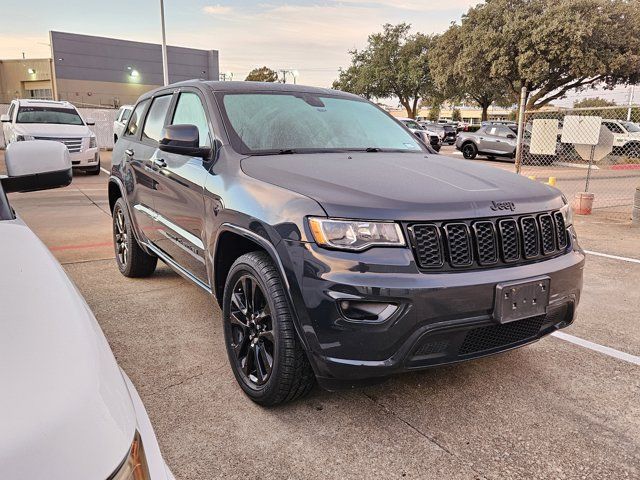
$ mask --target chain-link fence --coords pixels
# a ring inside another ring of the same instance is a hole
[[[557,111],[542,111],[526,112],[522,140],[522,159],[515,167],[520,173],[542,181],[550,181],[564,193],[579,213],[595,213],[627,219],[631,218],[636,188],[640,186],[640,106],[629,107],[615,107],[568,109]]]
[[[100,148],[109,150],[113,148],[114,144],[113,137],[113,123],[116,117],[118,110],[114,109],[88,108],[78,108],[80,115],[86,120],[93,120],[95,125],[88,127],[96,134],[97,143]],[[9,104],[0,104],[0,114],[6,114],[9,108]],[[0,148],[4,148],[4,135],[0,131]]]

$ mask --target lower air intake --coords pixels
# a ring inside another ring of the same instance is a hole
[[[467,333],[459,351],[459,355],[468,355],[503,347],[537,337],[546,317],[542,315],[504,324],[476,328],[471,330]]]

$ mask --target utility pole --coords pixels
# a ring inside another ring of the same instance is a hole
[[[164,7],[164,0],[160,0],[161,25],[162,35],[162,52],[163,74],[163,78],[164,86],[169,85],[168,67],[167,50],[165,28]]]
[[[635,89],[635,85],[631,85],[629,94],[628,107],[627,117],[627,121],[631,121],[632,113],[632,106],[634,98]]]
[[[522,161],[522,151],[525,121],[525,112],[527,101],[528,92],[526,87],[523,86],[521,90],[520,104],[519,111],[518,128],[517,135],[516,152],[516,156],[515,163],[516,173],[520,174]]]

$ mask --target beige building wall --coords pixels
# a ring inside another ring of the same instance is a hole
[[[461,115],[462,121],[471,124],[481,124],[482,113],[481,109],[470,107],[461,107],[459,108]],[[508,120],[513,111],[510,109],[491,107],[488,112],[488,116],[489,120]],[[440,119],[445,120],[451,120],[453,112],[451,108],[442,108],[440,112]],[[407,117],[406,109],[395,109],[389,111],[393,116],[400,117]],[[427,119],[429,115],[429,108],[424,108],[418,111],[417,117]]]
[[[0,60],[0,103],[9,103],[12,99],[19,98],[53,98],[51,59],[11,59],[9,60]]]
[[[104,82],[98,81],[62,79],[58,78],[56,83],[58,100],[66,100],[76,105],[89,106],[105,106],[118,107],[125,104],[134,104],[140,95],[150,90],[160,87],[162,85],[154,85],[137,83],[133,82],[129,83]]]

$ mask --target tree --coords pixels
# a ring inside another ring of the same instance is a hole
[[[245,79],[245,81],[270,82],[277,82],[278,80],[277,72],[265,66],[253,69],[248,75]]]
[[[371,98],[380,98],[397,97],[400,103],[406,109],[408,117],[415,118],[420,99],[435,94],[435,89],[430,74],[428,54],[433,42],[432,37],[418,33],[410,34],[410,25],[402,23],[398,25],[385,24],[381,33],[376,33],[369,36],[367,45],[362,51],[354,50],[349,52],[352,57],[351,67],[341,71],[339,79],[334,83],[334,87]]]
[[[488,108],[495,103],[506,105],[513,103],[511,92],[506,82],[502,79],[489,77],[490,64],[483,52],[484,45],[476,40],[473,29],[467,28],[463,20],[463,25],[453,25],[443,34],[435,40],[435,48],[431,49],[430,60],[431,73],[438,88],[442,93],[444,97],[453,102],[474,101],[482,110],[482,121],[488,120]],[[443,55],[444,51],[452,55]]]
[[[576,108],[596,108],[616,106],[616,102],[597,97],[592,98],[586,98],[581,100],[575,101],[573,107]]]
[[[436,122],[440,117],[441,110],[440,106],[436,105],[430,108],[428,112],[428,119],[433,122]]]
[[[460,27],[478,45],[478,73],[480,77],[505,81],[515,100],[523,86],[530,92],[526,108],[538,108],[564,96],[571,90],[579,91],[596,86],[611,88],[619,84],[636,83],[640,80],[640,0],[488,0],[471,9],[463,17]]]
[[[462,119],[461,113],[459,109],[454,107],[452,110],[451,120],[455,122],[459,122],[463,120]]]

